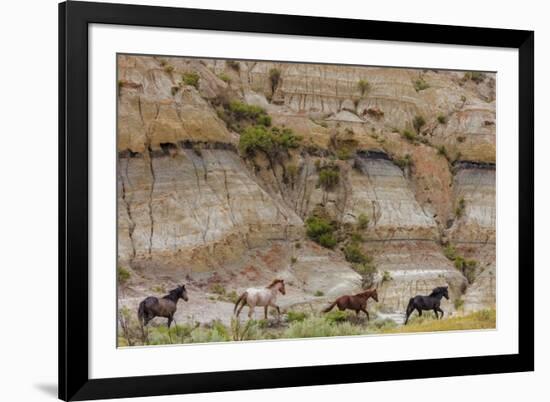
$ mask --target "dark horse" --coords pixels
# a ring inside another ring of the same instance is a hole
[[[156,316],[165,317],[168,319],[167,323],[168,329],[173,321],[174,314],[177,308],[177,303],[180,298],[186,301],[188,301],[187,293],[184,284],[170,291],[168,295],[166,295],[159,299],[159,298],[152,296],[147,297],[139,304],[138,311],[138,319],[141,324],[145,326]]]
[[[355,295],[345,295],[340,297],[336,299],[333,303],[323,310],[324,313],[328,312],[334,308],[334,306],[338,306],[338,310],[342,311],[346,309],[354,310],[358,317],[360,310],[366,314],[368,320],[370,319],[368,311],[366,309],[367,304],[367,300],[371,297],[378,303],[377,289],[370,289]]]
[[[442,318],[444,314],[443,310],[440,307],[442,297],[445,297],[448,301],[449,297],[448,292],[448,287],[437,287],[432,290],[430,295],[426,296],[418,295],[410,299],[407,307],[405,325],[407,324],[410,315],[417,309],[419,316],[422,316],[422,310],[433,310],[435,314],[437,319]],[[441,312],[441,317],[439,317],[438,312]]]

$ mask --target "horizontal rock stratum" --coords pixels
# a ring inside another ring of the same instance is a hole
[[[352,245],[377,268],[373,284],[380,289],[379,309],[402,313],[410,296],[429,293],[433,287],[449,285],[452,300],[443,302],[445,311],[481,309],[495,305],[495,228],[496,222],[495,75],[489,73],[246,61],[118,55],[118,177],[118,264],[131,274],[124,287],[122,304],[185,281],[194,294],[210,295],[214,285],[239,293],[247,286],[262,286],[278,276],[287,280],[288,296],[280,299],[286,309],[307,305],[321,305],[341,294],[359,291],[365,284],[364,274],[345,248]],[[296,146],[271,145],[273,152],[243,151],[242,134],[255,124],[253,113],[258,113],[280,132],[289,129],[299,139]],[[307,219],[315,215],[324,218],[335,228],[333,248],[323,247],[307,234]],[[212,309],[201,320],[221,319],[229,308],[218,300],[200,309]],[[231,109],[231,102],[249,109]]]

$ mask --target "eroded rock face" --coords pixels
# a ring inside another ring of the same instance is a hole
[[[303,232],[303,222],[293,211],[270,196],[258,186],[238,156],[234,151],[204,149],[200,151],[178,148],[171,155],[126,157],[119,160],[119,258],[135,262],[148,259],[158,259],[178,260],[177,255],[182,254],[182,260],[196,249],[209,248],[230,238],[239,239],[240,249],[262,246],[276,240],[292,240]],[[191,270],[195,269],[195,264],[190,265]]]
[[[452,301],[444,301],[443,310],[453,312],[459,298],[466,312],[495,305],[495,99],[494,76],[487,74],[475,82],[462,72],[241,61],[206,60],[169,57],[118,56],[118,261],[133,273],[126,290],[128,301],[150,293],[156,283],[177,284],[184,278],[196,294],[209,295],[211,285],[217,283],[237,292],[282,277],[288,284],[288,296],[282,304],[287,310],[299,305],[314,309],[342,294],[359,292],[362,279],[341,252],[345,239],[332,251],[319,246],[305,236],[304,221],[320,207],[343,228],[354,228],[361,213],[369,217],[368,227],[361,230],[362,250],[373,258],[377,268],[381,311],[402,312],[411,296],[428,293],[436,286],[449,285]],[[252,156],[238,152],[239,136],[220,117],[220,103],[234,99],[266,109],[274,126],[290,128],[302,138],[301,146],[269,159],[261,151]],[[467,278],[443,252],[447,243],[455,246],[460,256],[477,261],[475,275]],[[215,319],[231,310],[225,301],[207,301],[190,312],[215,311],[202,319]],[[330,190],[320,185],[320,166],[331,164],[338,170],[339,180]]]

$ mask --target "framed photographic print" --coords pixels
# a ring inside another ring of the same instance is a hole
[[[59,398],[78,400],[525,371],[534,370],[533,154],[534,78],[534,32],[527,31],[79,2],[59,4],[60,163]]]

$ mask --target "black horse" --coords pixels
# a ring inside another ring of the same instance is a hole
[[[146,297],[139,305],[138,310],[138,320],[142,325],[146,326],[150,320],[157,316],[164,317],[168,319],[167,325],[169,329],[177,308],[177,303],[180,298],[186,301],[188,301],[187,293],[184,284],[171,291],[160,299],[153,296]]]
[[[438,320],[440,318],[437,312],[441,312],[441,318],[443,317],[444,313],[440,306],[441,300],[444,296],[448,301],[449,297],[448,292],[448,287],[437,287],[432,290],[430,295],[426,296],[418,295],[410,299],[407,307],[405,325],[407,324],[410,315],[417,309],[419,316],[422,316],[422,310],[433,310]]]

